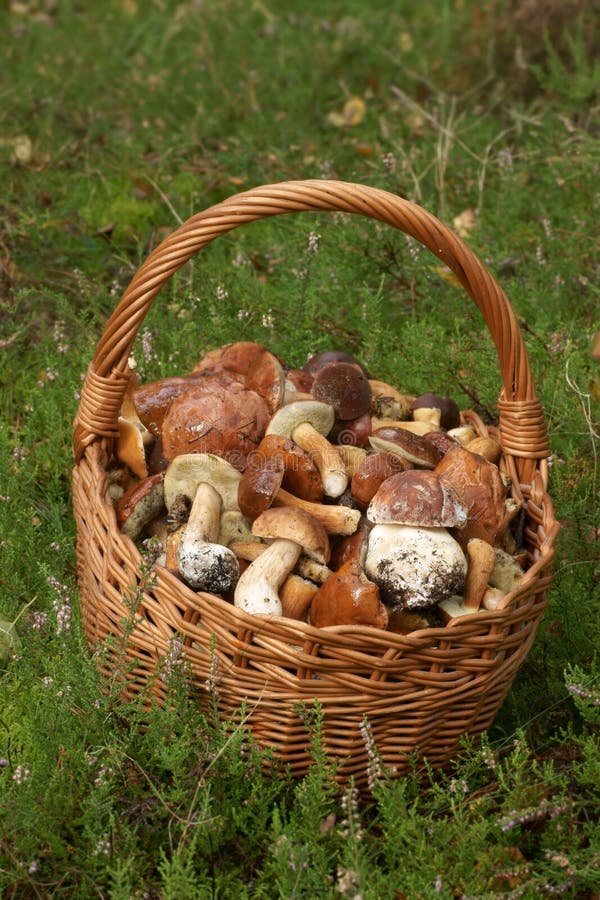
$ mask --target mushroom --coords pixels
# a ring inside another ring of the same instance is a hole
[[[394,387],[382,381],[374,379],[369,380],[372,396],[370,410],[372,416],[381,419],[390,419],[401,420],[408,419],[410,412],[410,399],[399,391]]]
[[[467,544],[466,551],[468,565],[463,595],[462,597],[454,596],[441,601],[439,606],[443,616],[447,620],[478,612],[481,606],[496,559],[494,547],[485,541],[473,537]]]
[[[226,387],[215,382],[207,386],[198,383],[174,400],[164,418],[162,433],[163,453],[170,462],[181,454],[200,453],[214,453],[225,458],[240,471],[244,469],[248,456],[256,447],[264,435],[269,418],[269,411],[262,397],[236,383]]]
[[[336,420],[332,429],[328,436],[329,440],[336,445],[336,448],[343,446],[354,446],[358,448],[364,448],[368,446],[368,441],[373,429],[371,414],[367,412],[356,418],[347,420]]]
[[[282,605],[282,615],[288,618],[305,621],[309,609],[313,598],[319,587],[308,579],[292,573],[285,580],[281,586],[279,593],[280,601]]]
[[[365,568],[366,574],[379,585],[383,599],[394,607],[414,609],[430,607],[461,591],[467,571],[467,561],[460,546],[447,530],[461,525],[466,521],[466,510],[456,493],[444,480],[431,472],[413,469],[392,476],[383,482],[367,509],[367,519],[375,525],[369,534]]]
[[[466,543],[471,537],[478,537],[495,546],[499,544],[510,521],[520,507],[513,499],[506,497],[506,489],[497,466],[481,456],[462,447],[455,447],[444,454],[434,471],[452,485],[463,500],[468,512],[467,522],[460,527],[457,536],[462,543]]]
[[[363,462],[351,478],[351,494],[358,507],[365,511],[375,494],[383,482],[389,477],[409,467],[408,462],[398,455],[386,452],[376,452],[365,457]]]
[[[407,461],[410,465],[433,470],[442,457],[441,451],[429,441],[425,440],[423,436],[415,434],[402,427],[386,427],[375,430],[369,440],[373,449],[394,454]]]
[[[415,420],[432,421],[446,431],[460,426],[460,409],[453,399],[430,392],[427,392],[415,398],[409,406]]]
[[[299,558],[294,570],[300,576],[317,584],[322,584],[332,575],[332,569],[303,554]],[[235,553],[237,558],[245,561],[252,562],[262,555],[268,546],[253,534],[251,539],[235,540],[230,543],[230,549]]]
[[[284,475],[284,466],[282,458],[276,456],[265,462],[263,466],[255,465],[248,466],[241,477],[238,492],[238,503],[243,514],[250,519],[256,519],[259,515],[272,506],[280,506],[301,509],[317,518],[329,534],[352,534],[358,526],[361,511],[337,504],[322,504],[304,500],[285,490],[281,486]]]
[[[115,447],[115,455],[119,461],[128,467],[135,476],[142,479],[148,476],[148,469],[146,459],[146,451],[143,433],[143,426],[136,424],[122,416],[118,416],[118,435]]]
[[[282,404],[285,396],[285,378],[283,366],[275,356],[276,355],[265,349],[262,353],[257,354],[249,365],[244,384],[247,390],[251,390],[260,395],[264,400],[270,412],[274,413]]]
[[[342,565],[315,593],[310,608],[310,623],[317,627],[327,627],[337,625],[347,625],[368,626],[385,630],[388,623],[388,613],[380,598],[379,588],[371,581],[366,576],[357,560],[351,559]]]
[[[272,465],[277,467],[280,460],[283,468],[282,488],[300,498],[311,502],[320,503],[323,499],[323,486],[321,476],[312,456],[293,441],[278,434],[266,434],[254,452],[249,456],[247,469]]]
[[[360,366],[358,359],[348,352],[335,350],[328,350],[317,353],[311,356],[302,368],[306,372],[314,377],[320,369],[331,362],[341,362],[352,363]]]
[[[327,404],[314,400],[312,401],[297,401],[283,406],[273,415],[266,429],[266,434],[279,434],[292,440],[311,454],[321,474],[324,492],[327,496],[335,498],[341,496],[348,485],[348,477],[342,460],[334,447],[326,437],[334,425],[335,415],[333,408]]]
[[[466,448],[472,452],[477,453],[485,458],[492,463],[497,464],[502,454],[502,448],[499,442],[493,438],[488,436],[479,436],[466,444]]]
[[[241,376],[241,381],[247,374],[250,366],[255,358],[267,349],[262,345],[251,341],[241,341],[224,345],[208,352],[194,367],[192,374],[210,374],[228,372]]]
[[[354,420],[369,412],[371,401],[371,390],[369,382],[361,367],[354,363],[343,361],[334,361],[323,366],[315,374],[311,392],[315,400],[323,402],[333,407],[336,419],[345,421]]]
[[[477,437],[477,434],[473,426],[468,424],[466,425],[462,425],[448,430],[447,434],[454,438],[458,441],[459,444],[465,447]]]
[[[253,533],[272,542],[267,548],[240,576],[234,591],[234,604],[248,613],[253,614],[282,615],[283,609],[278,591],[286,577],[291,573],[303,551],[324,565],[329,561],[329,544],[326,532],[321,524],[306,512],[294,509],[277,508],[267,510],[253,522]]]
[[[220,516],[222,501],[220,494],[210,483],[202,482],[197,488],[190,512],[189,518],[179,542],[177,553],[179,571],[187,584],[195,590],[212,592],[218,594],[226,594],[232,589],[239,577],[239,566],[235,554],[227,547],[218,543]]]
[[[165,473],[164,480],[165,505],[170,516],[183,501],[192,502],[187,524],[174,529],[178,535],[177,556],[179,571],[186,582],[194,589],[223,594],[231,590],[240,572],[235,554],[228,548],[217,543],[222,510],[238,509],[237,494],[240,473],[224,459],[210,454],[186,454],[175,458]]]
[[[160,515],[164,508],[164,473],[158,473],[145,478],[131,486],[122,496],[116,506],[117,524],[121,531],[136,541],[141,534],[147,524]]]
[[[138,386],[132,394],[132,401],[137,415],[142,424],[155,436],[159,436],[162,430],[164,418],[171,405],[178,397],[192,389],[197,385],[208,388],[215,383],[226,386],[235,380],[235,376],[222,373],[218,376],[204,376],[200,373],[196,375],[192,374],[182,376],[170,376]]]
[[[490,586],[508,594],[520,584],[525,574],[523,569],[513,557],[501,548],[495,547],[495,563],[489,579]]]

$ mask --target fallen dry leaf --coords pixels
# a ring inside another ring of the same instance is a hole
[[[346,102],[341,113],[333,111],[328,114],[327,118],[330,123],[336,127],[344,128],[345,127],[354,127],[358,125],[363,121],[366,111],[366,104],[360,97],[351,97]]]
[[[592,359],[600,360],[600,332],[596,333],[594,346],[591,352]]]
[[[434,266],[428,268],[445,281],[456,287],[461,288],[463,287],[460,281],[451,269],[445,266]]]
[[[475,226],[476,224],[476,218],[474,210],[471,207],[464,210],[453,219],[453,226],[460,238],[467,238]]]

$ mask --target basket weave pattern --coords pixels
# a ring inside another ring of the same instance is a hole
[[[276,755],[300,775],[310,766],[309,731],[301,708],[318,700],[323,711],[326,751],[340,762],[339,779],[353,777],[360,787],[368,781],[369,751],[362,726],[366,720],[383,765],[402,775],[412,754],[426,756],[431,766],[443,766],[456,754],[463,734],[478,735],[491,724],[530,648],[544,609],[558,527],[547,491],[548,442],[542,410],[534,392],[530,366],[514,313],[505,294],[473,253],[437,219],[418,206],[384,191],[359,185],[321,180],[268,185],[233,197],[191,218],[155,249],[139,269],[108,322],[86,376],[74,427],[73,507],[77,526],[78,573],[84,629],[92,648],[111,636],[122,636],[132,596],[139,600],[133,629],[127,634],[126,651],[132,665],[125,689],[131,697],[149,682],[158,703],[164,699],[166,688],[159,676],[175,635],[183,640],[186,660],[196,685],[202,690],[214,684],[222,716],[235,717],[246,702],[247,721],[260,745],[273,747]],[[405,636],[363,627],[317,628],[285,618],[250,616],[215,595],[193,591],[158,566],[151,587],[140,586],[141,556],[131,540],[119,532],[106,475],[128,378],[127,364],[137,332],[156,295],[176,270],[213,239],[239,226],[268,216],[310,210],[344,211],[380,220],[416,238],[444,262],[456,275],[481,312],[495,344],[502,381],[498,428],[488,430],[473,412],[462,415],[482,435],[493,434],[504,449],[500,466],[511,479],[513,496],[525,504],[525,546],[530,564],[521,585],[504,599],[501,610],[479,613],[454,621],[447,627],[421,630]],[[115,664],[109,653],[103,655],[102,669],[109,676]]]

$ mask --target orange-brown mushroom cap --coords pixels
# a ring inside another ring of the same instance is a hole
[[[381,601],[378,586],[367,579],[357,560],[349,560],[322,585],[313,597],[310,608],[310,623],[317,627],[325,627],[337,625],[347,625],[368,626],[385,630],[388,622],[388,611]]]
[[[245,390],[241,385],[233,384],[227,388],[214,383],[209,389],[198,386],[177,398],[171,405],[163,423],[162,438],[164,455],[170,461],[180,454],[197,453],[212,453],[226,459],[241,472],[245,468],[248,455],[257,447],[265,432],[269,419],[269,411],[263,399],[256,392]]]

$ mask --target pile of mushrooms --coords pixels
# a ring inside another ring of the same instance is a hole
[[[452,399],[429,393],[414,398],[371,376],[353,355],[333,350],[312,356],[302,368],[293,368],[257,342],[238,342],[213,349],[187,374],[140,385],[133,374],[122,406],[114,459],[108,471],[108,489],[121,531],[139,545],[152,535],[159,539],[162,552],[158,562],[193,590],[216,594],[252,615],[283,615],[319,626],[358,625],[406,633],[484,610],[493,611],[524,576],[524,561],[510,526],[519,509],[499,468],[501,447],[493,438],[478,436]]]

